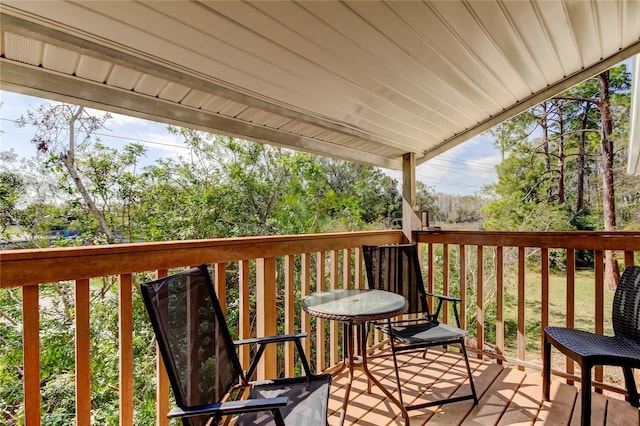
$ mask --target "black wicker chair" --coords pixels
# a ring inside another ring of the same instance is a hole
[[[270,338],[257,338],[233,342],[211,282],[207,267],[203,265],[174,275],[141,285],[143,298],[148,311],[178,407],[169,412],[168,418],[181,418],[184,425],[192,426],[210,424],[217,424],[227,416],[237,416],[235,425],[327,425],[327,407],[331,375],[312,375],[300,341],[304,334],[275,336]],[[294,341],[306,376],[250,383],[266,344]],[[235,347],[243,344],[257,344],[257,352],[247,372],[243,373]]]
[[[407,411],[464,400],[472,399],[475,405],[478,401],[469,363],[464,340],[469,333],[461,329],[457,305],[462,299],[429,293],[425,291],[415,243],[379,246],[363,246],[363,251],[369,288],[389,291],[403,295],[408,301],[409,307],[406,314],[419,314],[418,318],[389,320],[373,323],[377,328],[389,336],[395,369],[396,383],[400,401]],[[428,347],[459,344],[466,366],[471,392],[467,395],[412,405],[405,405],[403,400],[396,353],[403,351],[422,349],[426,351]],[[438,319],[444,301],[452,302],[457,327],[441,323]],[[437,308],[432,315],[426,296],[435,296],[438,300]]]
[[[549,401],[551,365],[551,345],[555,347],[567,356],[578,362],[581,370],[581,422],[583,426],[590,424],[591,410],[591,371],[593,366],[602,365],[621,366],[623,370],[629,401],[634,408],[639,406],[637,390],[633,375],[632,368],[640,368],[640,266],[631,266],[624,270],[614,296],[613,307],[613,325],[615,336],[604,336],[584,331],[560,327],[548,327],[544,329],[543,368],[543,399]]]

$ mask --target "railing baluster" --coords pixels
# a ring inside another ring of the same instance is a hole
[[[460,277],[459,288],[461,301],[460,306],[461,310],[460,315],[461,327],[466,330],[467,324],[467,276],[466,253],[466,246],[462,244],[459,247],[460,273]]]
[[[329,363],[331,367],[338,363],[338,352],[339,342],[338,321],[330,321],[329,324]],[[333,249],[330,253],[330,289],[333,290],[338,288],[339,269],[338,251]]]
[[[297,314],[294,308],[294,292],[295,284],[294,275],[295,255],[284,256],[284,279],[285,291],[284,310],[285,334],[291,334],[295,332],[294,327]],[[292,342],[286,342],[284,348],[284,370],[286,377],[292,377],[294,372],[295,358],[294,346]]]
[[[25,411],[25,421],[27,425],[39,426],[41,422],[40,363],[40,352],[39,347],[40,343],[39,330],[39,289],[37,285],[23,287],[22,292],[23,338],[23,356],[24,360],[23,375],[24,399]]]
[[[442,294],[448,296],[449,296],[449,248],[448,244],[443,244],[443,285]],[[442,322],[448,325],[449,311],[449,302],[445,301],[443,304]]]
[[[323,371],[327,368],[325,360],[326,347],[325,338],[325,321],[319,318],[316,318],[316,355],[317,371]],[[316,292],[325,291],[325,252],[316,252]]]
[[[311,274],[310,269],[311,257],[309,253],[302,253],[301,258],[301,298],[303,298],[310,294],[310,290]],[[311,343],[311,324],[309,315],[303,314],[301,320],[301,331],[307,333],[307,337],[303,343],[307,359],[311,359],[311,349],[310,351]],[[317,371],[321,371],[318,368]]]
[[[571,249],[567,249],[566,254],[566,268],[567,272],[566,289],[566,328],[574,328],[575,324],[575,250]],[[574,363],[573,359],[569,357],[565,357],[566,361],[566,372],[570,374],[574,374]],[[567,379],[567,384],[572,385],[574,384],[574,380]]]
[[[595,332],[598,334],[603,334],[604,330],[604,252],[601,250],[596,250],[595,253]],[[603,366],[596,366],[594,376],[595,381],[603,382]],[[595,391],[602,394],[602,389],[598,387]]]
[[[216,263],[214,266],[214,285],[216,294],[219,301],[222,312],[226,315],[227,306],[226,299],[227,292],[226,277],[226,263]]]
[[[90,359],[90,319],[89,308],[90,302],[89,279],[83,279],[75,281],[75,374],[76,396],[76,425],[88,425],[91,421],[91,382]]]
[[[496,249],[496,344],[499,355],[504,355],[504,275],[504,255],[502,246],[498,246]],[[502,360],[499,359],[497,363],[502,364]]]
[[[348,288],[354,288],[353,283],[351,276],[352,268],[351,262],[352,258],[350,249],[346,248],[342,250],[342,276],[343,288],[347,289]]]
[[[258,336],[272,336],[277,334],[277,307],[276,258],[260,258],[256,260],[256,300],[260,301],[256,305],[256,331]],[[263,380],[277,377],[277,347],[274,345],[268,345],[265,350],[258,366],[258,380]]]
[[[484,279],[484,246],[479,245],[477,248],[477,281],[476,285],[477,291],[476,295],[477,301],[477,308],[476,319],[477,331],[476,335],[477,341],[477,347],[479,351],[483,351],[484,347],[484,291],[483,287]],[[482,360],[482,355],[480,352],[477,357]]]
[[[525,247],[518,247],[518,277],[517,300],[517,357],[521,360],[525,361],[525,283]],[[524,371],[524,366],[519,366],[520,370]]]
[[[167,414],[169,411],[169,382],[168,375],[158,346],[156,343],[156,373],[157,377],[156,398],[156,426],[169,426],[169,421]],[[159,269],[156,274],[157,279],[168,276],[168,269]]]
[[[635,261],[634,258],[634,252],[632,251],[628,251],[628,250],[624,252],[624,259],[625,267],[632,266],[633,266]]]
[[[547,248],[542,248],[541,251],[541,349],[544,344],[544,334],[542,331],[548,326],[549,312],[549,253]]]
[[[363,258],[362,251],[361,247],[356,247],[354,250],[354,288],[363,288],[367,286],[365,282],[363,270],[364,270],[363,265]]]
[[[251,338],[250,299],[250,260],[241,260],[238,262],[239,274],[239,328],[238,332],[240,340],[241,339]],[[242,345],[239,349],[239,356],[241,365],[246,369],[250,363],[250,350],[249,345]]]
[[[120,274],[119,279],[119,334],[120,356],[119,362],[120,366],[119,382],[120,384],[120,426],[128,426],[133,424],[133,326],[132,293],[132,274]]]
[[[428,256],[427,259],[427,292],[432,293],[434,292],[434,278],[435,272],[434,267],[435,263],[434,254],[434,244],[428,244],[427,247]],[[428,299],[428,304],[431,310],[435,310],[433,297],[429,296]]]

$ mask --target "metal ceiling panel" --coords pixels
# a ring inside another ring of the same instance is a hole
[[[404,153],[414,153],[418,164],[559,92],[635,54],[640,52],[640,0],[426,1],[265,2],[255,1],[91,1],[28,2],[5,0],[1,3],[1,83],[11,90],[100,107],[104,109],[313,152],[399,170]]]

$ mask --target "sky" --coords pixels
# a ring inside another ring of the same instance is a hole
[[[436,191],[449,194],[470,195],[480,192],[483,186],[497,181],[495,167],[500,161],[500,155],[488,136],[480,135],[418,166],[416,170],[417,179]],[[187,153],[180,137],[168,133],[166,124],[111,113],[113,118],[107,122],[107,129],[98,133],[103,144],[116,148],[122,148],[129,143],[136,142],[143,144],[147,150],[147,161],[151,163],[160,157],[176,157],[180,152]],[[12,149],[22,158],[34,157],[36,153],[35,147],[30,141],[34,134],[34,128],[17,128],[14,122],[30,108],[53,102],[48,100],[0,90],[0,151],[8,151]],[[399,171],[384,170],[387,174],[401,181],[402,175]]]

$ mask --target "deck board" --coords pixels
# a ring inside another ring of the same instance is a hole
[[[480,402],[474,407],[472,401],[466,401],[409,411],[411,426],[496,425],[545,425],[568,425],[579,424],[580,412],[580,395],[577,388],[555,380],[551,384],[551,402],[541,401],[542,390],[540,374],[535,372],[529,373],[499,365],[495,361],[470,359],[476,389]],[[405,404],[411,404],[470,393],[464,362],[459,353],[436,350],[430,350],[424,360],[419,352],[397,354]],[[356,371],[344,425],[378,426],[404,425],[397,407],[388,400],[380,390],[373,386],[371,395],[367,391],[367,381],[362,372]],[[593,393],[592,398],[592,424],[610,426],[640,424],[640,412],[624,400]],[[369,361],[369,369],[380,382],[397,397],[392,357],[373,357]],[[335,377],[330,394],[328,422],[330,426],[338,425],[348,374],[344,372]]]

